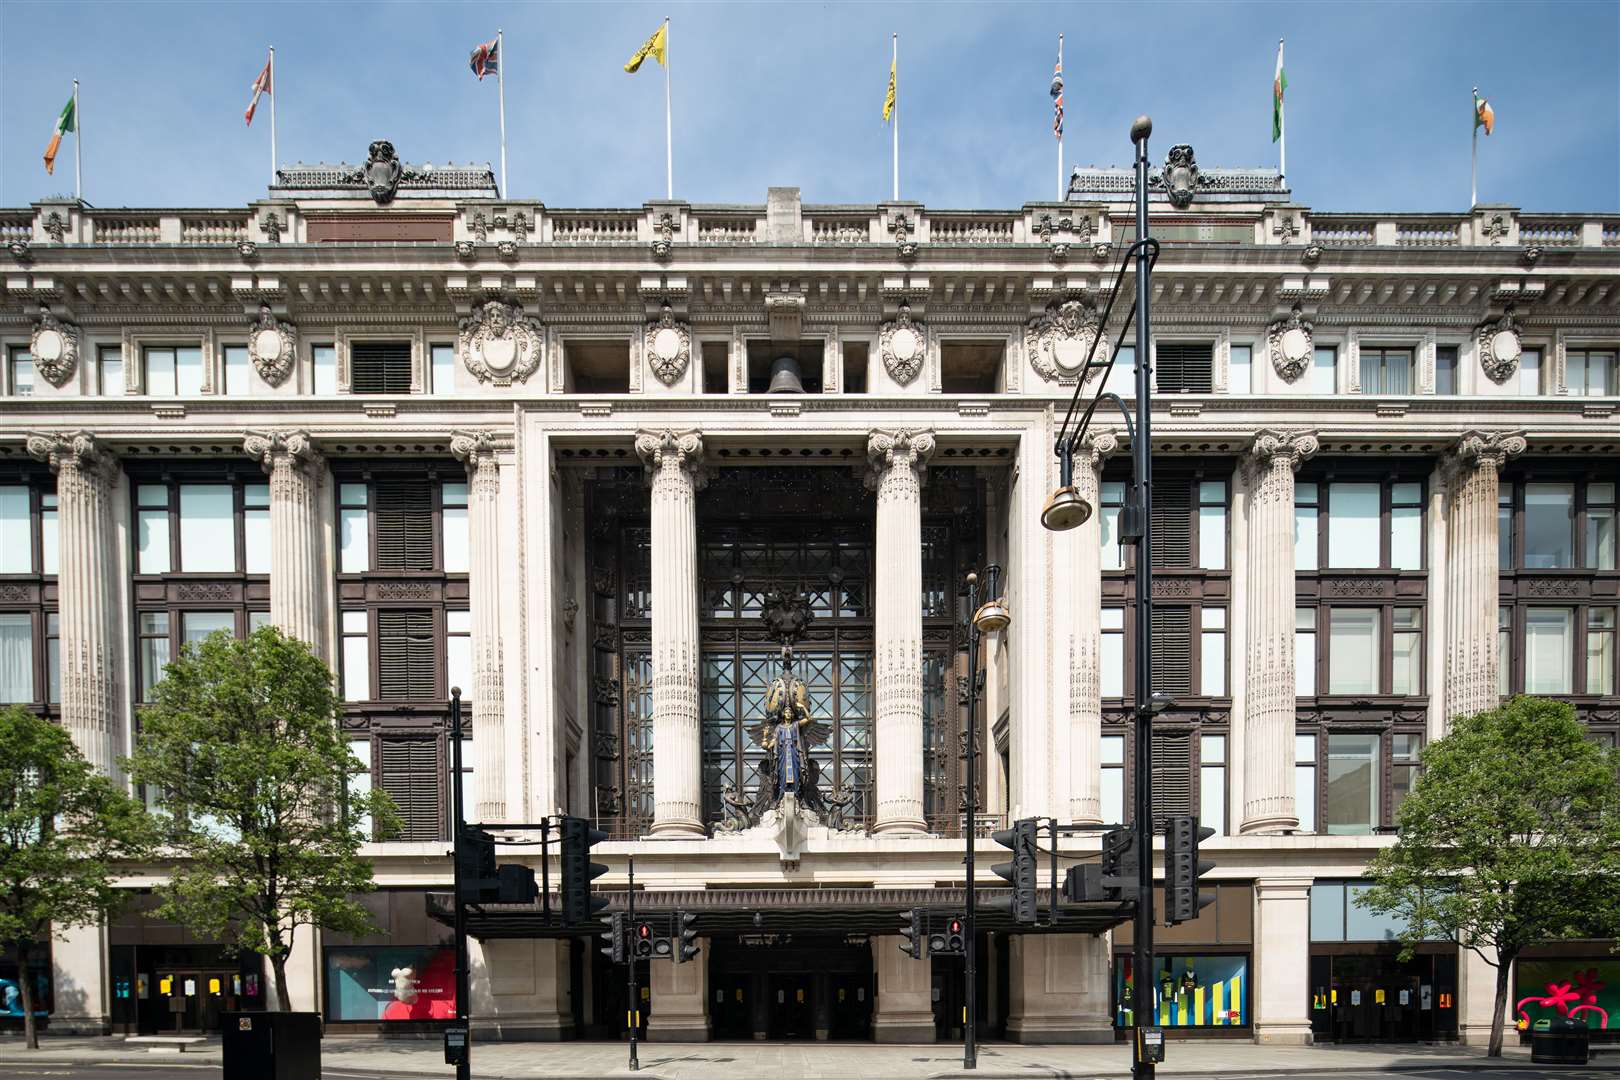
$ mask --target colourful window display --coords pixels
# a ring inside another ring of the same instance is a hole
[[[1609,959],[1520,959],[1516,966],[1516,991],[1512,1017],[1520,1031],[1533,1030],[1537,1021],[1561,1017],[1584,1021],[1590,1030],[1612,1031],[1620,1027],[1620,961]]]
[[[1152,985],[1155,1024],[1162,1027],[1244,1026],[1250,1022],[1248,1009],[1249,981],[1247,955],[1169,955],[1156,957]],[[1135,983],[1132,956],[1120,956],[1115,965],[1115,1025],[1121,1027],[1134,1026]]]
[[[454,949],[447,947],[371,947],[357,946],[326,949],[327,1019],[335,1021],[416,1021],[453,1019],[455,1015]]]

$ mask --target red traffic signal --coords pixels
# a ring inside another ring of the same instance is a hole
[[[652,931],[650,924],[642,923],[637,926],[636,931],[637,937],[641,939],[646,939],[651,937]]]

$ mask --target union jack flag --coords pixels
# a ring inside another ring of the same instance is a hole
[[[1063,136],[1064,114],[1064,103],[1063,99],[1064,87],[1061,57],[1056,64],[1054,74],[1050,88],[1050,95],[1053,100],[1054,114],[1053,127],[1055,138],[1061,140]]]
[[[470,58],[470,68],[480,81],[488,74],[496,74],[499,70],[499,37],[489,42],[478,45],[472,52]]]

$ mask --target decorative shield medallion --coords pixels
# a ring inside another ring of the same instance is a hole
[[[1274,370],[1285,382],[1292,383],[1303,374],[1313,354],[1313,325],[1302,318],[1300,305],[1295,304],[1288,318],[1274,321],[1267,329],[1267,347]]]
[[[1189,144],[1178,144],[1170,148],[1160,177],[1170,202],[1177,208],[1184,208],[1191,204],[1200,182],[1200,176],[1193,149]]]
[[[261,377],[271,386],[279,386],[293,370],[296,354],[296,336],[294,328],[289,324],[279,321],[268,304],[261,304],[259,318],[249,338],[250,359]]]
[[[537,321],[524,315],[520,305],[492,299],[474,308],[472,315],[461,321],[458,348],[463,364],[476,379],[499,386],[526,381],[539,366],[543,355],[543,331]]]
[[[666,385],[671,385],[687,371],[690,359],[690,333],[687,327],[674,319],[672,307],[666,303],[662,305],[660,320],[647,324],[644,334],[644,352],[656,377]]]
[[[381,206],[393,202],[402,175],[403,168],[391,143],[386,140],[377,140],[370,144],[367,164],[362,169],[364,180],[375,202]]]
[[[77,327],[63,323],[52,314],[47,306],[41,304],[39,319],[30,339],[30,353],[35,369],[54,386],[61,387],[76,369],[79,353],[79,332]]]
[[[1522,341],[1519,329],[1514,318],[1513,309],[1510,305],[1499,319],[1487,322],[1477,328],[1476,339],[1482,368],[1487,376],[1499,385],[1505,383],[1518,368],[1522,350]]]
[[[1049,304],[1042,315],[1030,321],[1025,330],[1025,350],[1034,369],[1044,380],[1074,383],[1090,356],[1094,359],[1107,357],[1110,346],[1106,334],[1101,331],[1095,307],[1089,300],[1072,297]],[[1090,377],[1095,378],[1098,372],[1094,369]]]
[[[893,379],[902,385],[909,384],[920,373],[925,353],[925,340],[922,327],[912,321],[909,305],[902,303],[895,320],[885,323],[880,332],[880,351],[885,368]]]

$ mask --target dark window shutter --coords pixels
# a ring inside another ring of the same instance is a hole
[[[411,390],[411,346],[409,342],[353,342],[350,346],[350,384],[353,394],[408,394]]]
[[[1191,545],[1191,524],[1192,518],[1191,495],[1193,488],[1191,480],[1185,475],[1172,475],[1161,479],[1155,478],[1153,489],[1152,524],[1153,568],[1182,568],[1192,566]]]
[[[1194,342],[1160,342],[1156,348],[1155,386],[1158,392],[1165,393],[1177,392],[1210,393],[1213,386],[1213,344]]]
[[[377,611],[378,647],[378,697],[382,700],[434,700],[436,696],[437,651],[431,611],[385,610]]]
[[[1185,606],[1155,606],[1152,613],[1152,687],[1154,691],[1178,696],[1190,694],[1191,678],[1191,651],[1190,608]]]
[[[437,738],[386,738],[381,741],[382,788],[390,795],[396,805],[400,821],[400,830],[394,838],[400,840],[434,841],[446,836],[440,784],[438,742]]]
[[[434,568],[432,487],[426,480],[380,480],[373,484],[376,540],[376,569],[380,571],[428,571]]]
[[[1193,812],[1192,799],[1192,767],[1191,758],[1192,734],[1185,732],[1155,732],[1154,737],[1152,770],[1153,780],[1153,807],[1155,820],[1162,820],[1166,817]]]

